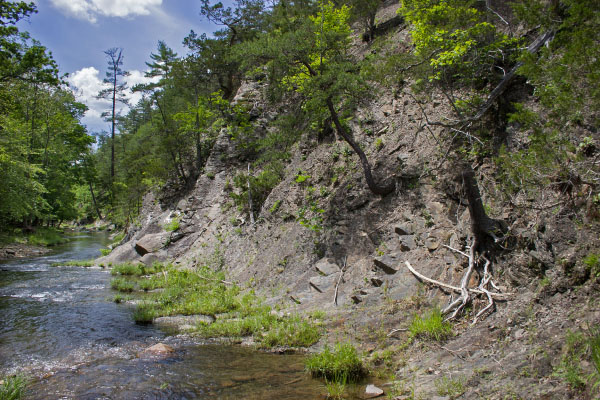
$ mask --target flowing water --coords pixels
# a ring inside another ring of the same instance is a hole
[[[79,234],[66,244],[56,247],[51,255],[0,263],[0,374],[25,373],[30,379],[26,398],[35,399],[323,399],[326,391],[321,383],[308,377],[303,371],[303,357],[295,355],[276,355],[263,353],[239,346],[210,345],[198,343],[186,336],[169,336],[152,326],[136,325],[131,318],[131,308],[111,302],[113,294],[109,288],[110,275],[107,270],[63,266],[51,267],[52,263],[95,258],[108,241],[106,234]],[[173,353],[163,357],[147,354],[144,350],[160,341],[176,349]]]

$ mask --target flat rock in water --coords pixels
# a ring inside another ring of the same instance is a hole
[[[158,343],[144,350],[144,353],[157,354],[169,354],[174,352],[174,349],[171,347],[162,343]]]
[[[214,322],[215,318],[211,316],[205,315],[178,315],[176,316],[169,316],[156,318],[153,320],[153,324],[159,326],[174,328],[184,330],[192,328],[199,324],[210,324]]]
[[[380,396],[384,394],[384,391],[376,386],[372,384],[369,384],[366,388],[364,398],[367,399],[375,398]]]

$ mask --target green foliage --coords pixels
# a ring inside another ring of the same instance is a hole
[[[22,375],[15,375],[13,376],[5,377],[1,377],[2,384],[0,384],[0,400],[19,400],[24,396],[27,384],[27,379]]]
[[[102,256],[106,256],[110,254],[112,251],[112,249],[108,248],[103,248],[99,250],[101,251],[100,252]]]
[[[582,260],[587,269],[589,270],[594,277],[599,277],[600,275],[600,254],[594,253],[590,253]]]
[[[574,389],[580,390],[585,388],[586,382],[585,376],[581,367],[580,363],[587,351],[587,346],[585,334],[581,331],[575,332],[569,330],[565,338],[565,343],[563,347],[563,354],[560,362],[554,371],[554,375],[564,380]]]
[[[452,81],[459,80],[464,82],[485,80],[493,69],[492,67],[498,58],[515,47],[516,42],[505,35],[498,32],[493,24],[488,22],[486,14],[475,7],[473,1],[449,0],[407,0],[402,2],[402,7],[398,10],[412,26],[411,33],[417,56],[425,60],[428,65],[427,77],[428,81],[437,81],[441,84],[451,84]]]
[[[466,384],[467,380],[465,376],[460,376],[455,378],[442,377],[434,382],[438,395],[443,396],[447,396],[451,399],[455,399],[460,397],[466,390]]]
[[[124,278],[116,278],[112,279],[110,284],[112,289],[121,292],[133,292],[135,288],[135,284],[130,281]]]
[[[348,343],[343,344],[338,343],[332,351],[327,345],[322,352],[312,355],[306,360],[305,365],[308,372],[317,377],[323,377],[330,381],[339,382],[355,382],[364,376],[365,372],[361,358],[359,357],[355,347]]]
[[[75,267],[90,267],[94,266],[94,260],[75,260],[77,261],[60,262],[56,262],[51,264],[52,267],[66,266]]]
[[[418,315],[414,316],[409,329],[411,336],[417,338],[424,338],[437,341],[442,341],[448,338],[452,335],[452,326],[449,322],[445,322],[441,312],[438,308],[434,308],[422,317]]]
[[[163,226],[166,231],[168,232],[172,232],[177,231],[180,227],[180,222],[178,217],[174,218],[168,223]]]
[[[278,183],[282,180],[284,172],[284,165],[278,162],[271,162],[256,176],[249,176],[246,174],[239,174],[234,177],[234,186],[238,190],[229,194],[239,209],[248,211],[248,184],[250,187],[250,191],[252,198],[253,207],[255,207],[254,213],[259,210],[269,194]]]
[[[147,266],[142,264],[125,263],[123,264],[114,265],[111,270],[111,275],[139,276],[153,274],[157,273],[163,270],[164,266],[160,263],[156,263],[151,266]]]
[[[253,292],[242,294],[237,286],[228,284],[224,281],[225,275],[221,272],[216,272],[205,266],[192,271],[182,270],[156,265],[152,271],[146,270],[144,273],[165,271],[140,280],[134,278],[140,271],[127,267],[120,267],[119,270],[126,273],[126,277],[114,279],[111,283],[113,289],[131,293],[137,288],[144,291],[161,288],[160,292],[148,293],[135,309],[133,316],[137,323],[150,323],[155,317],[174,315],[219,315],[218,319],[210,324],[201,324],[196,327],[197,334],[206,337],[236,337],[253,336],[258,346],[268,348],[277,346],[306,347],[315,343],[321,335],[321,330],[317,323],[297,315],[280,316],[273,312],[270,306],[266,306]],[[117,301],[124,301],[123,297],[119,296]]]

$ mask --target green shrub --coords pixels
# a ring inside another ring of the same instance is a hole
[[[592,253],[590,253],[582,260],[586,267],[590,272],[593,276],[597,277],[600,276],[600,254]]]
[[[0,386],[0,400],[17,400],[22,398],[24,394],[27,383],[27,381],[25,377],[21,375],[16,375],[14,376],[1,378],[0,381],[4,382]]]
[[[166,231],[168,232],[172,232],[177,231],[180,227],[180,222],[178,218],[173,218],[171,221],[163,226]]]
[[[354,346],[348,343],[344,344],[337,343],[333,352],[327,345],[321,353],[315,354],[307,359],[305,365],[307,370],[312,376],[319,377],[323,377],[329,381],[340,382],[355,382],[364,376],[365,372],[362,361],[357,352]]]
[[[409,329],[410,333],[412,337],[424,337],[428,339],[432,339],[437,341],[441,341],[451,336],[452,334],[452,327],[450,323],[443,321],[443,317],[439,308],[435,308],[423,317],[415,315]]]

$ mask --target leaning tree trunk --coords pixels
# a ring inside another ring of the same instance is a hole
[[[384,196],[395,190],[395,182],[391,182],[383,186],[376,183],[372,175],[371,167],[365,154],[357,143],[352,138],[340,121],[332,101],[329,97],[327,100],[327,106],[330,112],[331,117],[338,133],[351,147],[359,157],[361,162],[367,184],[370,190],[375,194]]]
[[[482,201],[480,191],[477,184],[474,171],[470,165],[465,165],[462,169],[461,177],[463,182],[464,192],[468,202],[468,206],[471,222],[471,230],[477,244],[479,246],[487,247],[486,244],[491,239],[498,241],[500,236],[504,234],[506,230],[505,224],[501,221],[496,220],[489,217],[486,212]]]

